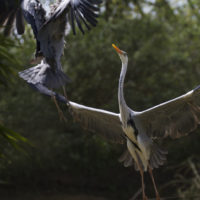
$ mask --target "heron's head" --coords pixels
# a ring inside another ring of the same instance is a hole
[[[123,63],[127,63],[128,61],[128,54],[124,51],[120,50],[116,45],[112,44],[113,48],[115,49],[119,56],[122,62]]]

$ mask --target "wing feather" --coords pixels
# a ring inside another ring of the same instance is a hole
[[[24,21],[22,10],[23,9],[19,8],[18,9],[16,16],[16,26],[18,34],[20,34],[20,35],[24,33],[25,30]]]
[[[114,113],[99,109],[97,109],[81,105],[70,101],[69,104],[70,109],[74,120],[78,121],[84,128],[90,131],[95,132],[100,134],[108,140],[117,143],[124,143],[123,132],[120,121],[119,114]]]
[[[75,21],[78,26],[78,27],[83,34],[84,34],[84,31],[81,25],[81,22],[83,22],[89,31],[90,29],[87,23],[88,21],[92,26],[96,26],[97,22],[96,18],[99,16],[94,12],[100,11],[98,5],[102,3],[102,1],[100,0],[90,0],[92,1],[84,0],[63,0],[57,7],[50,18],[47,21],[44,26],[50,22],[59,18],[62,17],[66,18],[66,14],[71,19],[71,23],[73,32],[75,34]]]
[[[179,97],[158,105],[142,112],[140,112],[135,115],[135,119],[138,124],[145,133],[149,136],[153,138],[164,138],[168,136],[174,138],[178,138],[186,135],[191,132],[197,128],[198,124],[200,124],[200,85],[198,87],[191,91]]]
[[[12,9],[14,10],[10,11],[10,14],[7,20],[4,31],[4,35],[6,36],[10,35],[10,33],[12,29],[16,14],[17,10]]]

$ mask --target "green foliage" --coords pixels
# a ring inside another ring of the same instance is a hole
[[[25,138],[19,134],[5,127],[1,124],[0,125],[0,136],[2,137],[1,141],[1,143],[3,139],[4,143],[6,141],[13,147],[18,150],[24,153],[26,152],[24,151],[19,143],[29,143],[30,145],[30,142]],[[0,151],[1,149],[0,157],[5,157],[3,153],[2,152],[4,151],[1,146]]]
[[[7,50],[16,45],[11,39],[5,38],[1,33],[0,38],[0,85],[4,85],[4,86],[8,84],[8,82],[12,81],[12,79],[15,74],[15,70],[18,66],[19,68],[19,62],[17,58],[13,57],[13,52],[9,52],[11,51]]]
[[[7,103],[4,101],[3,94],[9,89],[7,88],[13,87],[16,82],[15,80],[17,73],[17,71],[22,63],[20,58],[20,54],[16,53],[21,49],[21,42],[22,38],[18,38],[13,35],[12,38],[7,38],[2,35],[4,34],[0,34],[0,88],[1,92],[0,97],[2,101],[1,102],[1,106],[2,106]],[[25,149],[24,151],[25,143],[27,146],[27,144],[31,145],[31,143],[25,138],[18,133],[4,126],[2,122],[0,120],[0,135],[1,139],[0,146],[0,157],[3,158],[8,159],[7,154],[6,150],[5,152],[6,147],[11,148],[9,147],[13,147],[15,151],[17,150],[22,152],[26,154]]]

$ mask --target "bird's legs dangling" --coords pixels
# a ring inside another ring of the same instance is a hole
[[[151,177],[154,188],[156,196],[156,200],[160,200],[160,196],[156,186],[155,181],[153,175],[152,169],[149,165],[148,170]]]
[[[56,106],[61,122],[63,119],[66,123],[67,120],[64,115],[62,110],[61,109],[58,104],[55,96],[52,96],[52,98]]]
[[[138,168],[140,172],[142,185],[142,190],[143,200],[148,200],[148,199],[145,194],[145,190],[144,179],[144,173],[143,168],[139,159],[139,157],[135,150],[135,148],[133,144],[129,138],[127,136],[127,147],[131,155],[134,159]]]
[[[144,178],[144,172],[139,163],[137,163],[140,173],[141,177],[142,186],[142,190],[143,200],[148,200],[147,196],[145,195],[145,191]]]

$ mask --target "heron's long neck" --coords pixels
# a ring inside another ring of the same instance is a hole
[[[124,63],[122,61],[122,67],[119,80],[118,95],[119,108],[122,120],[124,123],[127,120],[128,116],[128,108],[124,98],[124,93],[123,89],[124,85],[124,81],[127,70],[128,61]]]

